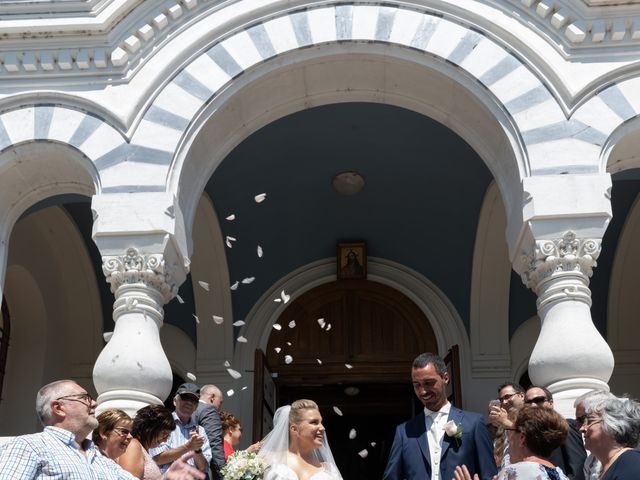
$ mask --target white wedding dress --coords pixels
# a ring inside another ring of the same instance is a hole
[[[295,472],[291,468],[284,464],[274,464],[265,473],[264,480],[299,480]],[[322,470],[308,479],[311,480],[340,480],[343,478],[338,474],[333,475],[327,470]]]

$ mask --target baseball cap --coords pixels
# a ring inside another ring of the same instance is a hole
[[[200,389],[196,384],[192,383],[182,383],[178,388],[175,395],[186,396],[191,396],[198,400],[199,396]]]

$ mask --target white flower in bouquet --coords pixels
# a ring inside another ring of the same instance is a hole
[[[246,451],[239,451],[234,453],[228,458],[227,462],[221,471],[224,480],[262,480],[267,464],[261,459],[256,457],[255,453],[251,453]]]

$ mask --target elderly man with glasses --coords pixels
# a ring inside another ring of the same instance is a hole
[[[564,443],[552,452],[549,458],[551,462],[562,469],[569,479],[576,480],[585,480],[583,468],[587,456],[582,437],[574,419],[567,419],[569,426],[569,433]],[[524,404],[547,408],[554,408],[553,396],[549,390],[543,387],[536,386],[532,386],[527,389],[524,399]]]
[[[0,479],[5,480],[55,479],[76,480],[100,479],[109,480],[134,480],[133,476],[118,466],[115,462],[100,454],[88,436],[98,425],[95,415],[96,403],[84,388],[70,380],[61,380],[46,385],[39,390],[36,397],[36,411],[45,428],[41,433],[19,436],[4,445],[0,453]],[[204,476],[181,461],[166,475],[165,480],[203,479]]]

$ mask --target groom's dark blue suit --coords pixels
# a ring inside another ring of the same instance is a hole
[[[491,438],[481,415],[461,410],[451,406],[448,421],[452,420],[458,425],[462,424],[462,434],[460,439],[444,435],[442,445],[440,461],[440,480],[450,480],[454,478],[454,470],[456,466],[466,464],[473,478],[473,473],[478,473],[481,480],[491,480],[497,473]],[[431,480],[432,468],[426,430],[425,416],[424,412],[397,427],[387,466],[383,476],[383,480]]]

